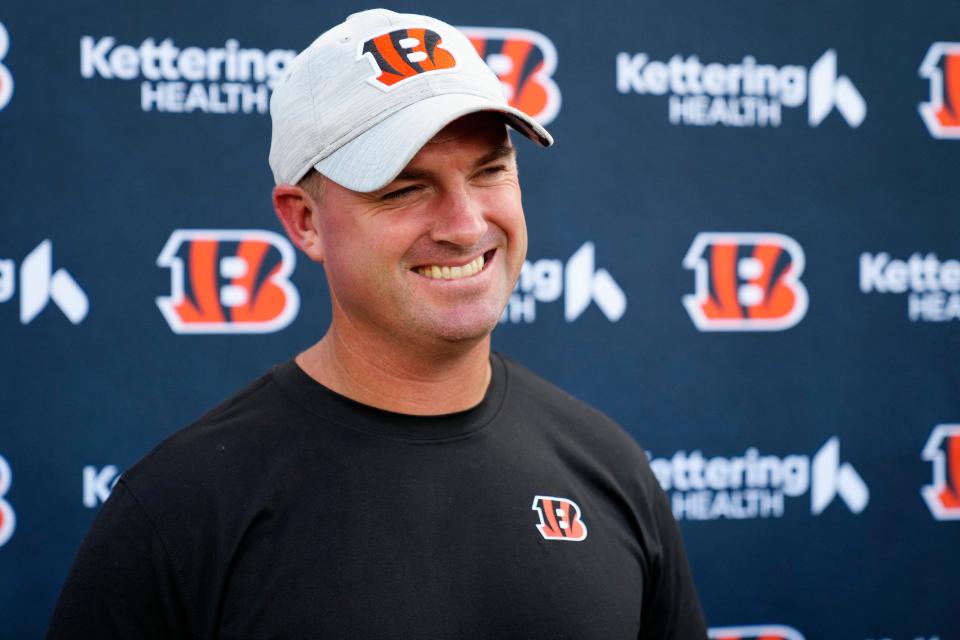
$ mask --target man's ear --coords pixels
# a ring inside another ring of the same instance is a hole
[[[273,203],[276,214],[291,241],[310,258],[319,263],[323,263],[323,254],[320,230],[314,215],[317,205],[313,200],[302,188],[292,185],[277,185],[273,191]]]

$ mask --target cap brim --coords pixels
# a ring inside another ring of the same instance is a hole
[[[389,184],[404,168],[424,145],[443,128],[458,118],[475,112],[488,111],[501,113],[511,126],[535,142],[546,147],[553,143],[552,137],[540,124],[524,113],[512,107],[473,95],[463,94],[444,94],[423,99],[393,114],[314,165],[316,170],[333,181],[353,191],[366,192],[375,191]]]

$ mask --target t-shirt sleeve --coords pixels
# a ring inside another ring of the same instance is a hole
[[[50,640],[82,638],[143,638],[181,638],[190,636],[177,584],[176,573],[166,549],[151,521],[129,488],[121,481],[115,487],[110,497],[102,508],[80,548],[57,603],[46,637]]]
[[[667,497],[657,486],[653,493],[653,514],[660,544],[660,552],[652,562],[650,579],[652,583],[649,588],[643,605],[642,618],[643,622],[639,640],[702,640],[707,638],[706,624],[695,588],[678,525],[673,515]]]

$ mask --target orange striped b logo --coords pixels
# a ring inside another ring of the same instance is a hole
[[[536,527],[544,539],[551,540],[582,541],[587,537],[587,528],[581,517],[581,511],[578,505],[569,499],[557,497],[536,495],[534,499],[532,509],[538,512],[540,522]]]
[[[433,30],[422,28],[402,28],[370,38],[363,43],[358,59],[366,56],[373,66],[376,74],[368,80],[382,90],[389,90],[399,83],[422,74],[456,68],[456,60],[451,52],[443,47],[441,36]]]
[[[263,230],[177,229],[170,237],[157,260],[158,266],[171,269],[171,295],[157,298],[157,304],[172,330],[178,334],[223,334],[276,332],[288,326],[297,315],[299,308],[299,293],[289,278],[295,266],[295,253],[289,242],[278,234]]]

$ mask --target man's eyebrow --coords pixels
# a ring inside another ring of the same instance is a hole
[[[394,179],[394,181],[408,180],[411,181],[428,179],[434,176],[433,172],[424,169],[410,168],[404,168]]]
[[[495,161],[501,159],[515,156],[515,148],[510,145],[498,145],[488,153],[479,159],[474,165],[478,167]]]

